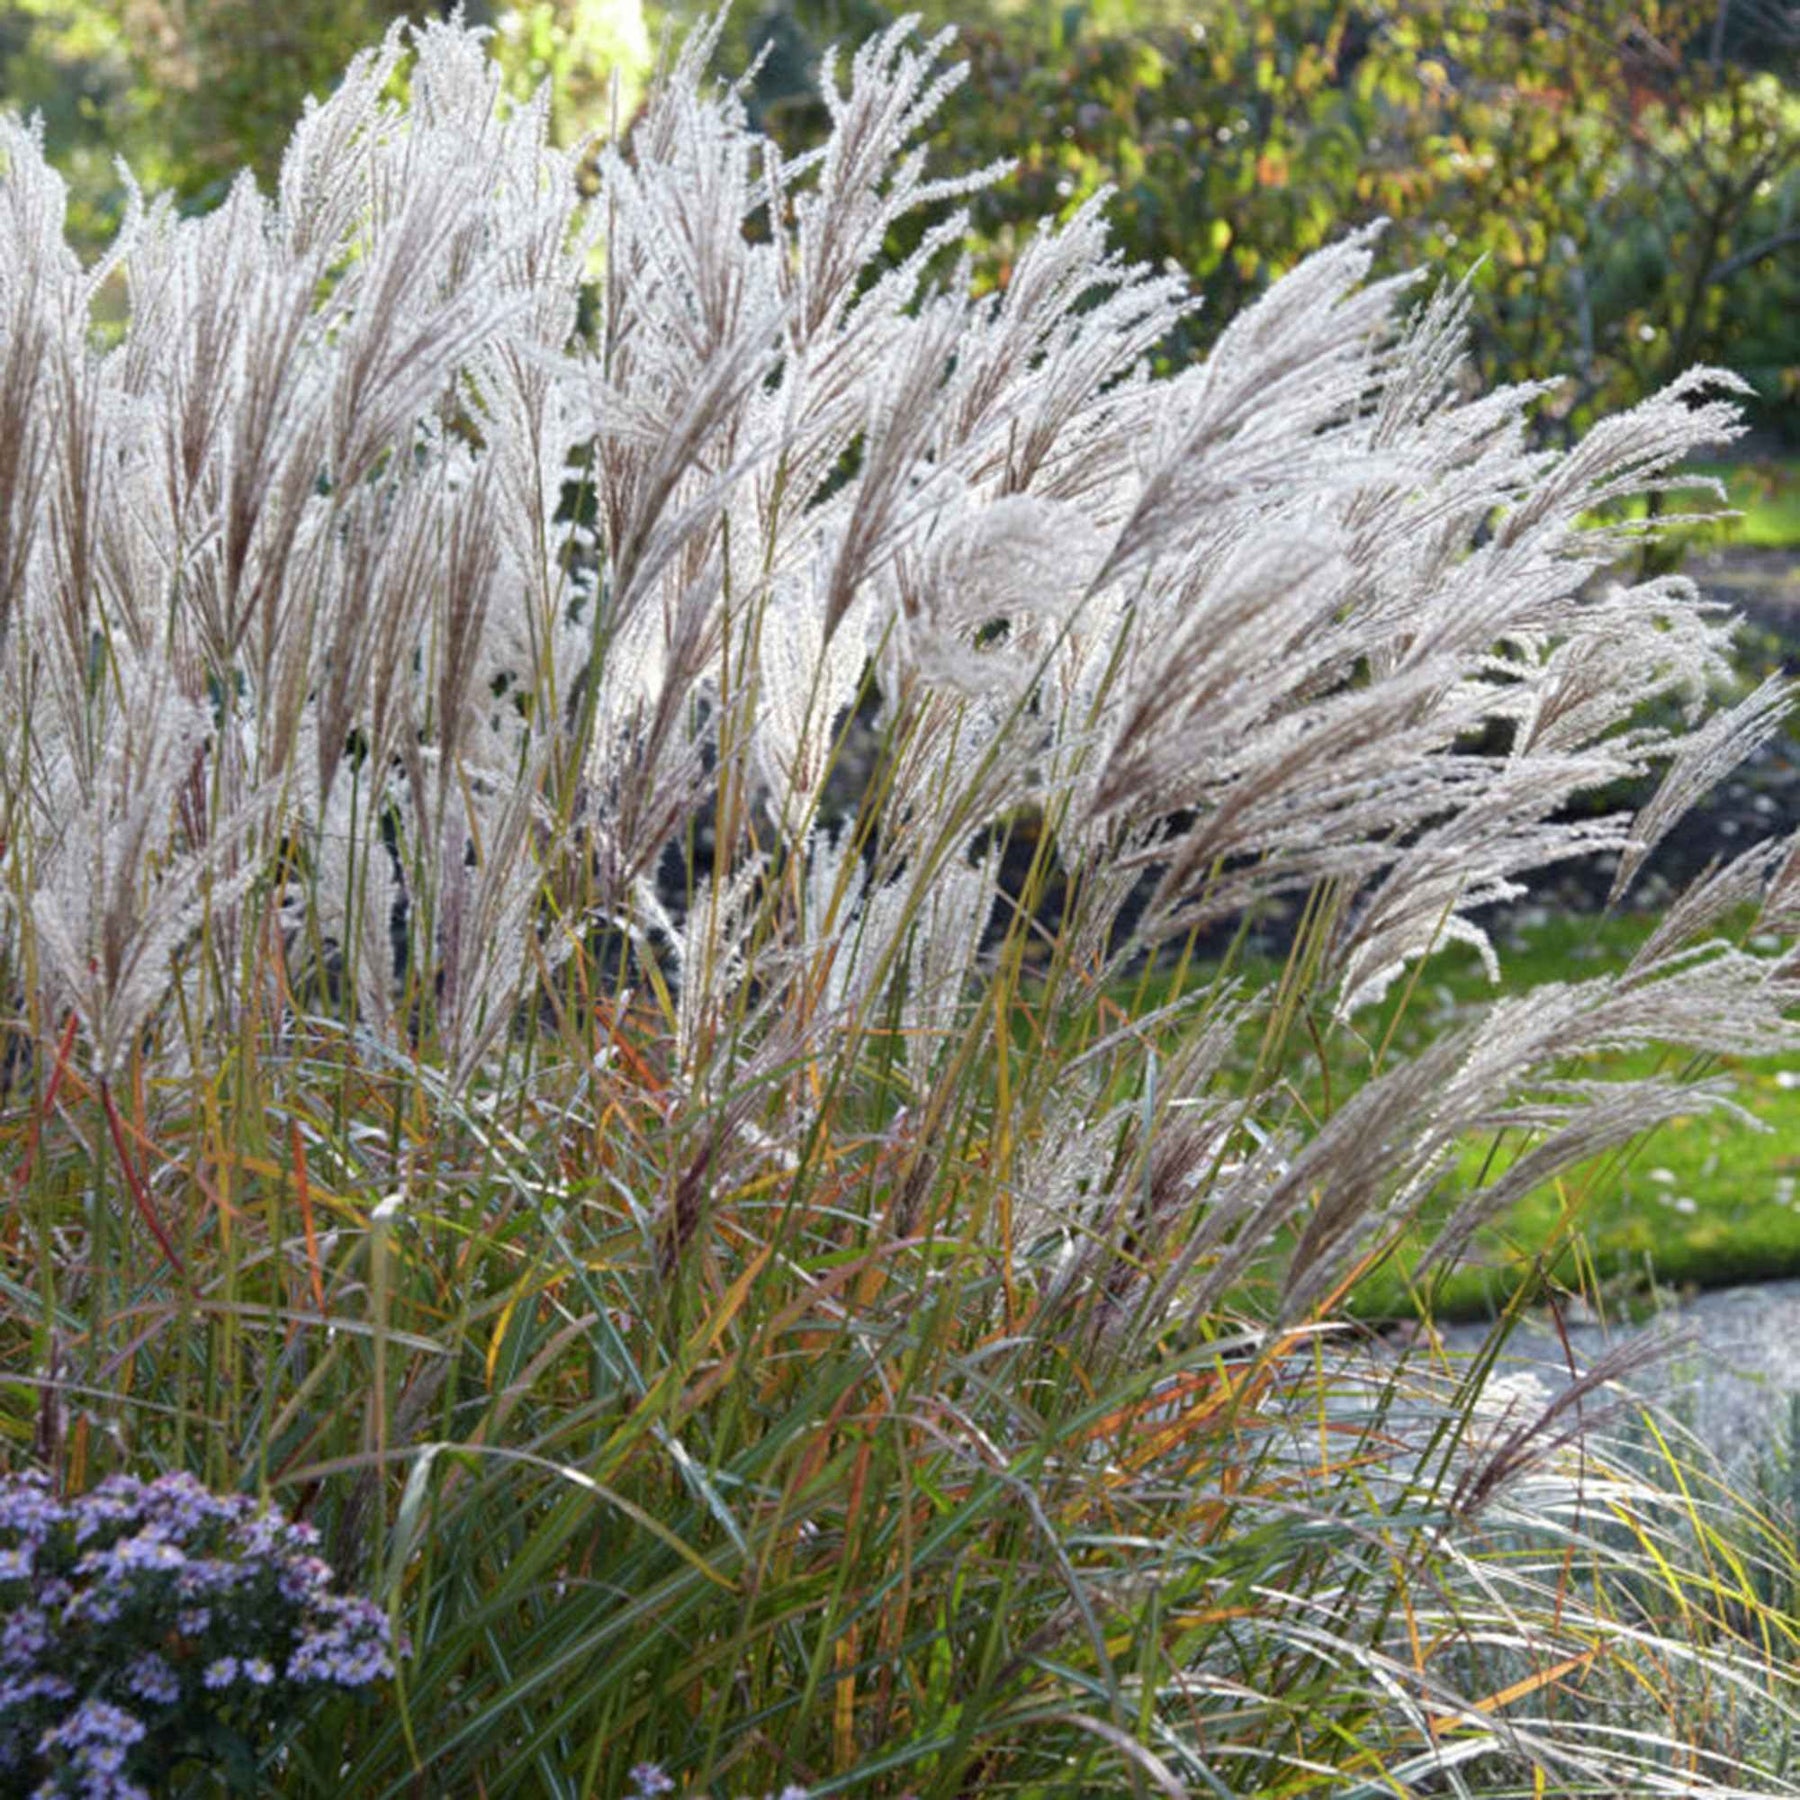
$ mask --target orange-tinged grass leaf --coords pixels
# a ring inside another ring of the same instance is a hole
[[[1600,1655],[1602,1646],[1595,1646],[1523,1678],[1487,1696],[1466,1703],[1468,1709],[1487,1715],[1502,1711],[1510,1705],[1562,1680],[1568,1675],[1587,1669]],[[1458,1714],[1439,1713],[1426,1716],[1435,1730],[1464,1722]]]
[[[27,1139],[26,1152],[17,1176],[17,1187],[22,1193],[35,1166],[41,1138],[42,1126],[54,1105],[65,1075],[68,1070],[78,1027],[78,1016],[72,1009],[65,1023],[48,1083],[40,1103],[31,1116]]]
[[[877,1246],[858,1257],[840,1264],[806,1285],[803,1290],[772,1316],[763,1335],[765,1342],[770,1342],[798,1325],[819,1302],[833,1297],[844,1286],[873,1271],[879,1274],[881,1265],[895,1252],[915,1245],[902,1241]],[[774,1396],[772,1387],[765,1394],[765,1399]],[[834,1320],[832,1328],[834,1335],[838,1327]]]
[[[186,1277],[185,1267],[165,1229],[127,1148],[124,1127],[108,1083],[103,1079],[99,1086],[103,1109],[125,1178],[136,1208],[170,1266],[178,1276]]]
[[[1138,1425],[1155,1420],[1155,1416],[1194,1394],[1213,1394],[1224,1379],[1216,1370],[1189,1371],[1173,1378],[1141,1399],[1104,1415],[1090,1426],[1083,1435],[1089,1440],[1117,1436]]]
[[[754,1281],[773,1254],[773,1246],[764,1246],[734,1281],[720,1303],[683,1346],[682,1355],[657,1377],[610,1435],[596,1460],[596,1466],[611,1467],[625,1456],[644,1431],[664,1418],[664,1411],[692,1366],[713,1349],[741,1308]]]
[[[308,1263],[309,1281],[316,1307],[321,1317],[325,1316],[327,1309],[304,1144],[297,1120],[289,1119],[290,1147],[297,1204],[301,1214]]]
[[[1428,1676],[1429,1658],[1420,1633],[1417,1614],[1409,1584],[1403,1578],[1397,1585],[1407,1633],[1408,1644],[1415,1671],[1422,1684]],[[1427,1714],[1428,1727],[1435,1738],[1436,1726]]]
[[[846,1770],[854,1766],[856,1750],[854,1726],[855,1702],[855,1666],[858,1630],[855,1621],[850,1621],[834,1646],[835,1659],[839,1673],[834,1685],[833,1722],[833,1750],[837,1768]]]
[[[1087,1429],[1086,1438],[1122,1437],[1139,1426],[1161,1427],[1150,1440],[1134,1449],[1126,1466],[1138,1470],[1173,1447],[1189,1432],[1212,1421],[1221,1412],[1254,1422],[1256,1401],[1272,1386],[1275,1360],[1307,1336],[1304,1326],[1280,1334],[1255,1361],[1229,1368],[1219,1367],[1186,1371],[1158,1384],[1141,1399],[1104,1415]],[[1197,1394],[1207,1396],[1202,1402],[1171,1414],[1171,1410]]]
[[[508,1296],[494,1324],[484,1360],[484,1376],[490,1391],[493,1385],[499,1354],[508,1329],[520,1302],[527,1290],[521,1286]]]
[[[759,1248],[723,1295],[719,1304],[688,1343],[688,1356],[697,1358],[712,1351],[741,1310],[756,1279],[767,1265],[773,1254],[773,1245],[765,1244]]]
[[[1264,1608],[1256,1604],[1246,1603],[1237,1605],[1209,1607],[1178,1611],[1169,1615],[1168,1623],[1171,1628],[1183,1631],[1197,1627],[1225,1624],[1244,1619],[1256,1619],[1263,1616]]]
[[[719,1305],[692,1341],[683,1361],[690,1364],[711,1352],[742,1308],[753,1284],[773,1255],[773,1246],[765,1244],[756,1252],[725,1293]],[[734,1352],[682,1394],[676,1405],[676,1417],[686,1417],[699,1408],[734,1371],[739,1359]]]
[[[348,1222],[360,1227],[366,1223],[366,1216],[349,1196],[312,1182],[309,1167],[306,1176],[308,1202],[316,1210],[319,1206],[340,1215]],[[277,1182],[288,1180],[294,1171],[265,1157],[238,1155],[231,1158],[231,1165],[234,1169]]]

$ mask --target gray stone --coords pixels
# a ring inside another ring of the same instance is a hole
[[[1602,1321],[1585,1312],[1565,1311],[1561,1332],[1549,1313],[1530,1314],[1512,1331],[1495,1370],[1501,1378],[1533,1377],[1549,1397],[1615,1347],[1632,1342],[1645,1349],[1646,1362],[1621,1384],[1683,1434],[1691,1432],[1735,1483],[1762,1480],[1793,1465],[1793,1421],[1800,1406],[1800,1280],[1784,1280],[1710,1291],[1666,1309],[1650,1322]],[[1473,1324],[1443,1327],[1439,1335],[1449,1358],[1472,1358],[1486,1342],[1487,1329]]]

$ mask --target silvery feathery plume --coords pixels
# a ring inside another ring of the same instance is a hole
[[[1018,701],[987,692],[969,694],[938,690],[909,675],[897,652],[893,632],[885,632],[876,668],[886,698],[883,723],[888,736],[882,793],[881,828],[874,865],[877,879],[884,882],[906,870],[910,879],[924,884],[938,866],[966,852],[984,827],[1001,825],[1010,813],[1034,799],[1035,734],[1020,728]]]
[[[1794,704],[1796,684],[1780,676],[1771,676],[1735,705],[1716,714],[1681,739],[1659,787],[1632,822],[1631,837],[1616,874],[1611,899],[1620,897],[1656,846],[1692,805],[1778,731]]]
[[[407,33],[396,23],[379,44],[353,55],[325,103],[309,96],[283,154],[276,189],[278,230],[286,252],[297,260],[336,251],[360,230],[367,199],[368,160],[375,137],[393,126],[392,115],[383,98],[407,51]]]
[[[1184,278],[1133,266],[1107,244],[1103,192],[1088,199],[1064,224],[1043,227],[1024,245],[1004,290],[972,310],[946,387],[944,436],[962,452],[964,473],[985,491],[1081,502],[1087,519],[1116,530],[1134,495],[1133,466],[1142,433],[1154,423],[1163,396],[1149,379],[1145,360],[1195,306]]]
[[[429,125],[376,138],[371,159],[374,206],[367,239],[326,302],[335,334],[326,467],[336,489],[349,490],[375,470],[383,457],[411,441],[419,421],[446,397],[456,371],[520,316],[529,301],[503,277],[516,240],[532,228],[506,218],[496,189],[507,146],[484,141],[476,124],[433,116]],[[427,37],[415,67],[414,82],[445,73],[437,64],[453,54],[449,35]]]
[[[992,843],[975,856],[955,852],[897,867],[880,857],[871,871],[849,830],[831,834],[819,828],[808,846],[794,964],[812,984],[811,997],[822,1017],[841,1020],[858,1030],[894,1030],[900,1055],[916,1086],[923,1088],[941,1052],[964,1020],[998,891],[1000,844]]]
[[[1625,588],[1614,583],[1570,611],[1556,634],[1515,634],[1512,653],[1485,666],[1491,681],[1512,683],[1523,660],[1534,668],[1536,678],[1493,701],[1495,718],[1515,721],[1515,751],[1566,750],[1604,739],[1623,753],[1635,748],[1646,754],[1666,746],[1666,736],[1643,724],[1612,730],[1620,717],[1635,718],[1662,696],[1679,702],[1691,717],[1703,706],[1711,689],[1729,684],[1731,624],[1717,608],[1701,602],[1691,580],[1666,577]]]
[[[1778,963],[1719,945],[1671,943],[1621,976],[1539,987],[1530,996],[1495,1001],[1475,1023],[1439,1036],[1414,1058],[1374,1075],[1320,1125],[1270,1132],[1248,1108],[1237,1115],[1257,1147],[1206,1172],[1198,1221],[1152,1297],[1152,1307],[1212,1308],[1265,1257],[1276,1234],[1291,1227],[1298,1239],[1286,1263],[1281,1305],[1283,1318],[1302,1318],[1338,1287],[1356,1260],[1414,1216],[1470,1137],[1515,1132],[1526,1148],[1497,1178],[1460,1196],[1423,1266],[1456,1256],[1479,1227],[1521,1196],[1603,1150],[1615,1148],[1683,1111],[1732,1106],[1725,1090],[1659,1076],[1597,1083],[1569,1075],[1586,1057],[1673,1041],[1726,1054],[1794,1054],[1800,1039]],[[1704,926],[1704,904],[1691,924]]]
[[[914,21],[906,19],[867,41],[852,57],[848,89],[838,86],[835,48],[823,57],[817,82],[833,128],[818,155],[818,184],[794,204],[796,335],[803,346],[864,310],[856,291],[863,272],[875,261],[892,223],[905,215],[992,183],[1005,165],[946,180],[925,177],[925,153],[912,142],[966,77],[965,67],[940,63],[941,54],[955,35],[947,29],[921,45],[912,43]]]
[[[1365,230],[1300,265],[1228,326],[1203,364],[1170,385],[1138,498],[1113,547],[1109,569],[1118,573],[1152,556],[1192,549],[1218,530],[1214,507],[1265,506],[1283,493],[1329,494],[1343,483],[1345,450],[1362,445],[1342,429],[1366,401],[1396,330],[1397,302],[1411,277],[1368,284],[1374,233]]]
[[[1730,1099],[1726,1085],[1658,1078],[1573,1085],[1564,1090],[1565,1106],[1534,1124],[1540,1136],[1495,1179],[1475,1186],[1459,1198],[1447,1218],[1437,1227],[1415,1266],[1416,1277],[1456,1265],[1482,1226],[1502,1217],[1519,1201],[1594,1158],[1642,1140],[1651,1131],[1676,1119],[1713,1111],[1728,1112],[1741,1124],[1753,1123]]]
[[[902,1060],[917,1086],[922,1088],[941,1053],[965,1021],[980,952],[998,893],[1000,846],[996,842],[974,857],[955,853],[867,880],[847,903],[829,890],[842,880],[846,846],[825,854],[815,849],[822,877],[810,900],[816,918],[842,920],[829,942],[830,976],[824,997],[831,1011],[854,1005],[864,1024],[888,1022],[888,1002]]]
[[[723,789],[717,882],[821,856],[815,802],[837,721],[874,661],[885,735],[868,880],[839,910],[859,936],[835,980],[876,990],[891,972],[927,1011],[956,1002],[979,962],[964,931],[934,965],[910,963],[937,873],[972,882],[969,848],[1026,800],[1044,805],[1082,909],[1068,928],[1094,966],[1284,890],[1337,884],[1336,970],[1353,1005],[1544,861],[1617,838],[1617,823],[1567,829],[1556,818],[1572,794],[1673,756],[1668,783],[1635,830],[1643,844],[1776,714],[1766,695],[1686,753],[1635,714],[1666,696],[1699,708],[1725,668],[1726,627],[1682,581],[1597,585],[1629,533],[1586,528],[1593,508],[1670,482],[1682,454],[1733,429],[1718,378],[1696,374],[1562,454],[1529,448],[1530,387],[1465,398],[1466,290],[1448,290],[1402,320],[1403,284],[1368,284],[1373,243],[1362,235],[1307,263],[1233,323],[1204,363],[1153,381],[1144,360],[1190,303],[1181,280],[1132,268],[1107,248],[1097,202],[1024,247],[1005,293],[977,300],[947,256],[963,226],[952,204],[993,172],[939,182],[910,143],[958,78],[897,26],[824,80],[831,133],[819,153],[789,163],[748,128],[740,95],[706,86],[712,32],[698,33],[583,206],[570,160],[545,147],[543,101],[507,108],[473,34],[436,26],[414,35],[410,105],[385,98],[410,41],[393,34],[300,122],[272,202],[241,185],[209,221],[137,204],[122,244],[132,317],[109,357],[84,343],[91,282],[60,246],[60,187],[28,134],[9,127],[0,206],[22,255],[1,269],[0,393],[22,461],[0,504],[10,623],[45,653],[7,692],[31,711],[40,785],[28,833],[52,837],[47,769],[64,766],[85,804],[106,754],[95,683],[110,658],[167,667],[166,694],[209,715],[194,792],[229,820],[272,778],[309,880],[345,895],[328,928],[371,946],[402,899],[433,934],[525,915],[531,876],[596,878],[599,911],[623,917],[664,851]],[[580,812],[568,836],[485,816],[514,783],[544,781]],[[790,911],[757,903],[742,973],[791,968]],[[517,893],[476,879],[494,834],[520,844]],[[598,259],[601,311],[592,342],[574,339],[576,288]],[[896,222],[929,207],[916,253],[871,271]],[[565,515],[565,476],[593,498],[592,537]],[[220,828],[196,821],[177,852],[212,857]],[[399,859],[399,889],[370,835],[379,808]]]
[[[282,283],[265,240],[266,205],[248,176],[238,178],[222,206],[199,218],[179,219],[160,203],[125,266],[132,312],[113,366],[119,385],[137,404],[142,430],[154,446],[153,479],[138,482],[121,509],[134,529],[154,542],[165,566],[144,572],[156,585],[137,596],[122,582],[130,611],[156,615],[176,596],[215,670],[234,667],[256,614],[279,603],[263,586],[271,572],[252,557],[267,497],[239,487],[259,477],[248,387],[254,360],[259,382],[281,369],[281,329],[272,313]],[[289,289],[286,322],[305,326],[312,294]],[[291,531],[309,496],[287,514]],[[128,582],[136,572],[121,554],[119,567]]]
[[[1789,938],[1800,923],[1800,830],[1779,841],[1781,854],[1767,881],[1761,900],[1757,922],[1758,930]]]
[[[1052,1125],[1018,1167],[1015,1218],[1025,1230],[1059,1228],[1066,1241],[1047,1284],[1050,1294],[1068,1305],[1082,1297],[1099,1302],[1095,1323],[1105,1327],[1130,1293],[1141,1291],[1152,1270],[1167,1271],[1170,1234],[1196,1235],[1226,1223],[1216,1216],[1216,1189],[1241,1171],[1242,1107],[1214,1086],[1250,1013],[1234,983],[1203,995],[1185,997],[1127,1021],[1074,1059],[1051,1102]],[[1167,1060],[1151,1051],[1141,1057],[1141,1097],[1108,1105],[1107,1062],[1124,1045],[1151,1046],[1178,1018],[1185,1029],[1179,1047]],[[1061,1145],[1075,1181],[1044,1153],[1053,1145]]]
[[[340,959],[356,998],[357,1016],[382,1036],[393,1024],[397,973],[394,934],[406,893],[398,861],[384,834],[383,819],[396,813],[405,794],[399,785],[377,779],[383,764],[371,757],[333,782],[321,803],[314,792],[299,813],[310,856],[309,877],[295,898],[309,916],[309,930],[293,929],[288,950],[297,972],[305,968],[314,949],[311,932],[317,932],[317,950]]]
[[[1637,771],[1637,765],[1598,748],[1578,756],[1540,755],[1504,766],[1477,806],[1466,807],[1440,825],[1428,825],[1403,850],[1348,917],[1331,949],[1327,969],[1341,969],[1340,1016],[1379,1001],[1409,962],[1452,941],[1476,950],[1491,980],[1499,981],[1499,962],[1487,933],[1467,916],[1478,909],[1521,897],[1527,890],[1517,876],[1577,857],[1618,850],[1627,840],[1628,820],[1622,816],[1566,820],[1553,817],[1575,795]]]
[[[414,725],[420,643],[426,639],[447,521],[443,486],[420,475],[405,475],[360,489],[342,504],[321,581],[336,601],[321,608],[314,624],[314,677],[306,705],[306,737],[314,754],[297,783],[303,806],[317,812],[329,806],[353,737],[360,736],[367,761],[379,780],[397,755],[402,738]]]
[[[85,328],[88,283],[63,237],[66,196],[62,180],[44,158],[41,123],[28,127],[9,115],[0,117],[0,240],[8,251],[0,260],[0,650],[7,649],[48,503],[61,408],[70,400],[59,372],[77,354]]]
[[[528,765],[503,786],[478,774],[463,785],[461,815],[445,822],[444,856],[436,893],[436,1017],[451,1086],[460,1087],[472,1076],[492,1042],[511,1024],[519,998],[538,973],[538,957],[547,969],[560,962],[570,946],[565,938],[553,937],[544,946],[535,945],[535,904],[542,887],[538,842],[544,826],[539,792],[543,770]]]
[[[751,171],[753,145],[735,97],[705,103],[698,93],[706,33],[689,46],[633,136],[630,156],[612,145],[600,157],[605,263],[597,353],[586,365],[598,521],[609,566],[609,629],[621,629],[683,548],[710,531],[732,483],[774,448],[766,434],[743,430],[749,398],[773,368],[782,317],[773,249],[749,242],[743,228],[757,201]]]
[[[859,940],[870,917],[872,900],[866,866],[853,832],[842,828],[836,834],[817,826],[809,839],[801,869],[799,914],[792,953],[807,982],[807,1000],[825,1014],[851,1019],[862,1014],[890,971],[876,943],[886,943],[889,935],[876,930],[866,955]]]
[[[675,1051],[680,1070],[690,1078],[701,1070],[732,1012],[745,998],[745,982],[754,970],[753,938],[758,926],[760,886],[766,872],[758,860],[746,857],[726,881],[696,880],[684,920],[669,933],[678,985]]]
[[[595,724],[586,761],[602,905],[618,906],[705,799],[713,786],[714,702],[705,678],[715,665],[720,633],[717,565],[708,563],[656,608],[638,609],[610,635],[596,684]]]
[[[949,494],[946,474],[930,462],[936,404],[962,325],[963,307],[941,296],[896,330],[892,356],[869,382],[862,431],[863,457],[857,480],[845,491],[831,528],[835,541],[824,597],[826,631],[833,631],[848,611],[862,584],[880,574],[900,544],[925,527]]]
[[[920,1083],[964,1021],[976,960],[993,911],[998,885],[1000,845],[996,842],[974,858],[955,858],[926,884],[906,925],[905,955],[899,978],[903,984],[900,1019],[906,1062]]]
[[[777,813],[784,842],[804,843],[830,770],[835,737],[842,718],[858,697],[870,651],[867,603],[857,603],[828,638],[815,590],[806,583],[777,581],[755,616],[756,703],[752,725],[752,755],[755,772]]]
[[[946,493],[928,529],[896,555],[892,572],[882,584],[894,615],[893,657],[935,688],[1021,697],[1040,677],[1058,631],[1076,613],[1105,555],[1105,539],[1081,507],[1018,494],[980,505]]]
[[[1783,905],[1782,878],[1794,854],[1795,837],[1767,839],[1723,863],[1710,867],[1673,898],[1631,960],[1627,973],[1657,968],[1674,955],[1695,946],[1721,943],[1713,935],[1743,906],[1757,906],[1757,934],[1773,930]]]
[[[1584,509],[1665,482],[1681,453],[1729,432],[1729,419],[1696,378],[1644,408],[1573,462],[1522,450],[1523,391],[1462,403],[1445,388],[1457,308],[1440,308],[1396,338],[1380,309],[1344,303],[1363,253],[1353,247],[1301,283],[1305,307],[1279,286],[1228,337],[1197,376],[1179,380],[1166,449],[1109,558],[1109,570],[1138,565],[1122,652],[1094,714],[1107,740],[1096,771],[1074,789],[1081,842],[1186,807],[1195,817],[1185,834],[1153,842],[1162,882],[1140,929],[1150,937],[1289,885],[1374,878],[1415,833],[1455,812],[1478,818],[1495,806],[1518,822],[1465,867],[1471,893],[1494,891],[1551,844],[1517,798],[1535,788],[1541,819],[1573,792],[1667,750],[1666,737],[1617,729],[1649,694],[1703,692],[1722,665],[1723,633],[1686,585],[1664,581],[1590,602],[1581,591],[1613,541],[1579,528]],[[1415,950],[1428,942],[1448,898],[1416,855]],[[1510,730],[1508,756],[1470,757],[1466,745],[1490,720]],[[1259,363],[1271,396],[1291,388],[1295,404],[1246,415]],[[1607,694],[1608,675],[1630,655],[1639,665]],[[1230,349],[1236,357],[1227,375],[1206,373]],[[1336,445],[1330,470],[1319,464],[1320,442]],[[1502,525],[1475,541],[1495,508]]]
[[[1770,961],[1725,947],[1676,948],[1617,977],[1537,987],[1528,997],[1494,1002],[1477,1024],[1439,1039],[1413,1061],[1366,1084],[1301,1151],[1268,1202],[1270,1220],[1290,1211],[1309,1188],[1323,1196],[1294,1252],[1284,1304],[1292,1317],[1306,1310],[1340,1277],[1356,1247],[1416,1208],[1465,1136],[1513,1129],[1538,1135],[1528,1172],[1508,1175],[1468,1199],[1448,1227],[1455,1248],[1483,1220],[1527,1190],[1519,1182],[1543,1183],[1598,1148],[1614,1146],[1679,1113],[1683,1106],[1723,1104],[1725,1096],[1659,1079],[1583,1086],[1559,1072],[1585,1056],[1675,1042],[1726,1055],[1792,1055],[1800,1046],[1800,1026],[1787,1016],[1788,997]]]
[[[495,278],[522,306],[508,328],[472,353],[464,377],[466,391],[478,414],[485,455],[495,465],[499,530],[522,585],[497,626],[505,635],[506,670],[550,717],[568,704],[581,655],[591,636],[591,612],[585,628],[572,618],[573,571],[579,527],[563,510],[571,461],[586,444],[584,385],[579,367],[564,355],[578,330],[578,296],[594,251],[599,218],[582,200],[577,176],[581,151],[559,152],[546,145],[548,87],[505,122],[494,166],[492,203],[513,223]],[[445,95],[437,104],[454,116],[459,103]]]
[[[60,788],[66,811],[57,826],[42,823],[30,914],[52,1006],[73,1005],[87,1033],[96,1070],[105,1078],[119,1071],[171,984],[174,959],[209,907],[223,906],[246,886],[255,868],[242,868],[229,882],[216,878],[219,858],[256,820],[252,809],[216,828],[203,851],[183,843],[177,817],[181,800],[199,765],[210,721],[201,709],[179,696],[160,670],[118,670],[122,699],[106,718],[106,749],[91,782],[70,784],[47,767],[38,776],[48,790]]]

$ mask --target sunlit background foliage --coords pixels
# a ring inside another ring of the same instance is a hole
[[[963,168],[1016,157],[1016,179],[980,198],[974,223],[982,276],[1003,283],[1028,227],[1110,185],[1115,231],[1135,258],[1179,265],[1207,297],[1185,340],[1202,348],[1245,301],[1338,231],[1380,215],[1399,222],[1383,253],[1389,267],[1478,268],[1475,351],[1482,378],[1570,375],[1552,411],[1573,429],[1701,360],[1728,364],[1754,382],[1756,423],[1791,443],[1800,433],[1800,18],[1781,0],[1109,0],[1084,5],[1022,0],[923,1],[930,23],[955,22],[973,75],[936,127],[941,154]],[[397,0],[190,0],[19,0],[0,19],[0,99],[44,113],[51,151],[75,183],[75,229],[96,242],[123,202],[111,158],[125,154],[141,179],[205,205],[246,161],[266,183],[306,94],[325,92],[348,56],[398,17],[436,12]],[[514,92],[551,78],[559,138],[598,129],[639,105],[658,41],[700,16],[696,0],[532,0],[511,8],[470,0],[468,22],[490,26]],[[874,0],[750,0],[731,10],[727,62],[764,58],[752,93],[752,119],[792,150],[817,140],[824,122],[814,77],[826,44],[861,39],[904,8]]]

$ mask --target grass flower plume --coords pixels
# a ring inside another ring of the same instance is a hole
[[[389,1656],[364,1603],[276,1586],[310,1621],[293,1645],[226,1632],[171,1531],[113,1527],[80,1554],[65,1612],[178,1589],[184,1614],[30,1744],[64,1771],[127,1767],[157,1707],[258,1709],[299,1683],[337,1696],[263,1768],[290,1794],[620,1795],[653,1777],[704,1793],[1754,1793],[1791,1791],[1792,1547],[1697,1474],[1647,1473],[1601,1430],[1599,1384],[1496,1421],[1466,1384],[1394,1365],[1328,1327],[1355,1281],[1437,1200],[1445,1263],[1519,1195],[1725,1094],[1664,1064],[1615,1082],[1584,1073],[1598,1053],[1669,1045],[1716,1057],[1800,1050],[1789,1003],[1788,941],[1794,856],[1760,849],[1679,903],[1630,970],[1501,1001],[1407,1057],[1393,1030],[1420,965],[1453,940],[1498,963],[1482,920],[1548,864],[1612,852],[1624,887],[1685,807],[1780,723],[1784,682],[1729,702],[1731,625],[1681,577],[1620,574],[1643,525],[1595,524],[1737,429],[1730,376],[1699,370],[1560,453],[1535,446],[1532,389],[1470,390],[1460,288],[1373,278],[1367,233],[1303,262],[1184,368],[1158,361],[1190,291],[1112,250],[1097,202],[1038,232],[991,294],[957,260],[966,197],[999,171],[939,177],[914,142],[959,75],[902,24],[822,72],[830,135],[797,159],[753,131],[697,31],[623,140],[556,149],[546,97],[510,105],[478,33],[448,23],[390,35],[301,120],[270,195],[243,179],[204,217],[138,193],[98,266],[65,248],[62,187],[30,125],[0,124],[0,1100],[6,1435],[83,1499],[32,1506],[195,1509],[234,1534],[281,1530],[192,1488],[108,1486],[109,1469],[192,1469],[219,1490],[272,1491],[411,1641],[390,1705],[355,1701]],[[7,1650],[8,1720],[63,1704],[56,1662]],[[1290,917],[1286,968],[1265,982],[1229,946],[1274,907]],[[1590,802],[1662,770],[1636,817]]]

